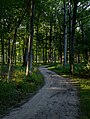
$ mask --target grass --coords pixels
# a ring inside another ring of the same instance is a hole
[[[90,119],[90,79],[89,75],[90,73],[89,71],[88,73],[89,69],[88,67],[88,72],[85,67],[81,65],[83,67],[79,67],[81,66],[76,64],[75,67],[75,71],[74,75],[70,75],[69,70],[69,66],[68,64],[65,68],[63,65],[58,65],[60,64],[56,65],[49,66],[49,69],[54,71],[60,75],[65,76],[63,77],[68,77],[75,81],[75,83],[78,89],[80,101],[80,119]]]
[[[23,101],[24,102],[34,95],[37,91],[44,83],[43,77],[42,75],[36,67],[34,68],[31,76],[27,76],[26,78],[25,73],[25,68],[20,66],[15,66],[13,71],[12,73],[12,77],[11,81],[8,82],[4,79],[0,80],[0,116],[4,114],[5,113],[7,113],[8,109],[19,105],[20,103],[21,105]],[[6,70],[5,65],[4,67],[3,69],[2,67],[2,71],[4,74],[4,70],[5,67],[5,71],[6,73]],[[6,77],[2,77],[0,78],[4,78]]]
[[[86,79],[78,78],[73,77],[73,81],[74,79],[76,83],[77,82],[79,85],[79,90],[80,104],[80,110],[81,112],[80,119],[90,119],[90,79]]]

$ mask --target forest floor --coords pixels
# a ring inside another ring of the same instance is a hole
[[[49,70],[45,67],[42,66],[38,68],[44,76],[45,78],[45,84],[38,92],[35,96],[34,96],[27,102],[23,105],[17,108],[14,108],[9,114],[2,118],[3,119],[77,119],[79,116],[79,100],[77,95],[77,91],[75,87],[71,81],[69,79],[65,78],[62,77],[58,75],[54,72]]]

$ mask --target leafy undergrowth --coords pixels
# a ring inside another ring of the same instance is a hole
[[[14,67],[14,71],[13,72],[11,81],[7,82],[5,79],[1,80],[0,81],[0,116],[7,112],[10,108],[17,106],[21,104],[27,100],[36,93],[39,88],[44,84],[43,76],[42,75],[36,67],[34,68],[31,76],[26,77],[25,74],[25,68],[23,67],[17,66],[19,67],[15,66],[17,67]]]
[[[75,80],[76,83],[80,85],[77,86],[79,87],[79,91],[80,103],[80,110],[81,114],[80,115],[80,119],[90,119],[90,79],[85,79],[72,77],[74,78],[71,79]]]
[[[83,64],[78,64],[80,65],[76,64],[75,67],[75,73],[72,75],[71,76],[69,70],[69,66],[68,64],[65,68],[63,65],[57,64],[59,65],[52,65],[51,67],[51,64],[48,68],[53,71],[54,71],[60,75],[65,76],[63,77],[68,77],[73,80],[74,80],[75,83],[77,88],[78,88],[80,101],[80,119],[90,119],[90,67],[87,66],[89,65],[83,66],[81,65]]]

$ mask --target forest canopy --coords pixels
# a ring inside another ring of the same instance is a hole
[[[28,75],[29,69],[31,73],[33,63],[46,63],[57,62],[65,65],[69,64],[70,66],[70,72],[73,73],[74,71],[74,64],[76,63],[80,63],[84,62],[89,65],[90,57],[90,1],[88,0],[55,0],[57,1],[51,0],[19,0],[0,0],[0,65],[2,65],[7,64],[10,72],[12,66],[15,65],[19,63],[26,67],[26,75]],[[8,78],[10,78],[10,74],[8,74]]]

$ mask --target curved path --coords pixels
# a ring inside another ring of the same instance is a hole
[[[40,89],[38,93],[26,103],[18,108],[13,109],[8,115],[3,118],[4,119],[77,119],[78,117],[78,107],[79,103],[78,101],[77,92],[75,88],[75,87],[72,86],[70,82],[69,82],[64,78],[63,78],[55,73],[51,71],[44,67],[40,67],[39,69],[44,76],[45,78],[45,86],[41,89]]]

